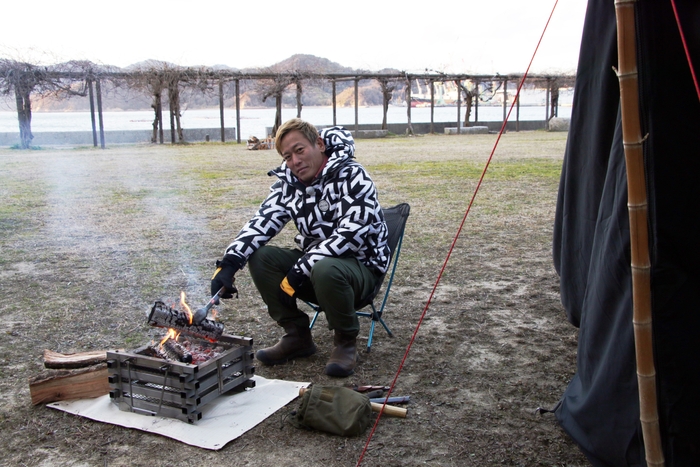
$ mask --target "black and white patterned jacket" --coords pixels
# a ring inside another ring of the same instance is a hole
[[[332,127],[319,132],[324,141],[329,159],[321,174],[308,187],[295,177],[285,163],[267,174],[279,178],[270,188],[270,193],[261,205],[258,211],[242,229],[234,240],[226,249],[226,254],[233,254],[244,264],[253,253],[281,231],[288,221],[293,220],[299,233],[294,240],[305,253],[294,267],[295,271],[308,277],[314,264],[324,258],[354,256],[369,268],[381,273],[386,272],[390,257],[390,252],[387,243],[387,229],[377,197],[376,187],[364,168],[354,160],[354,141],[350,132],[340,127]]]

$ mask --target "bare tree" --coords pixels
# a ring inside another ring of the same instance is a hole
[[[94,66],[91,62],[75,61],[67,62],[49,67],[10,59],[0,59],[0,94],[9,95],[14,94],[16,103],[20,134],[20,148],[25,149],[30,147],[33,136],[31,129],[32,107],[32,95],[43,96],[54,95],[58,97],[86,96],[88,91],[87,85],[89,77],[94,74]]]
[[[302,100],[302,84],[301,79],[298,79],[293,82],[296,84],[296,94],[297,114],[297,118],[301,118],[301,113],[303,105]]]
[[[472,107],[474,102],[474,98],[479,96],[478,83],[468,80],[463,81],[461,80],[454,81],[458,87],[459,91],[463,94],[464,98],[465,109],[464,124],[465,127],[470,125],[470,119]]]
[[[184,135],[181,124],[180,90],[180,78],[179,73],[175,70],[167,70],[165,77],[167,88],[170,124],[171,132],[171,143],[175,143],[176,139],[175,134],[177,134],[177,142],[184,142]]]
[[[289,86],[295,84],[295,99],[297,110],[297,116],[301,117],[301,110],[303,106],[302,97],[302,82],[309,85],[319,85],[329,79],[321,73],[315,73],[311,71],[300,71],[288,72],[283,70],[273,69],[268,69],[264,72],[272,77],[256,80],[255,85],[255,91],[262,95],[262,101],[265,102],[269,97],[274,97],[276,110],[274,125],[270,136],[274,136],[282,123],[282,109],[284,93]]]
[[[387,127],[387,116],[389,104],[392,98],[392,94],[396,88],[396,82],[391,81],[387,78],[379,78],[378,80],[380,87],[382,95],[383,118],[382,123],[381,129],[386,131]]]
[[[282,123],[282,98],[286,88],[296,80],[292,76],[285,74],[278,74],[275,78],[271,79],[260,80],[256,83],[258,91],[262,93],[262,101],[264,102],[270,97],[274,97],[276,109],[275,119],[270,136],[274,136]]]
[[[152,144],[158,142],[163,143],[163,126],[162,103],[162,95],[167,86],[164,74],[164,70],[167,66],[166,62],[149,61],[144,64],[127,75],[128,86],[132,89],[146,93],[151,96],[152,100],[151,107],[154,111],[154,119],[152,125],[153,129],[151,139]]]
[[[131,88],[148,93],[153,99],[151,106],[154,111],[153,132],[151,141],[155,143],[158,138],[163,143],[162,129],[163,125],[162,107],[163,103],[163,92],[167,92],[167,96],[169,112],[172,143],[184,142],[184,135],[181,121],[182,113],[182,91],[190,91],[211,92],[213,88],[213,82],[219,78],[209,70],[181,67],[166,62],[156,61],[148,61],[144,65],[129,73],[127,79]]]
[[[412,125],[411,110],[411,105],[412,101],[411,96],[412,80],[410,76],[406,76],[406,80],[405,99],[407,107],[407,135],[415,135],[415,133]]]
[[[555,79],[551,80],[550,84],[551,94],[551,99],[550,103],[551,107],[551,112],[549,113],[550,117],[558,117],[559,95],[560,89],[559,85],[559,81],[555,78]]]

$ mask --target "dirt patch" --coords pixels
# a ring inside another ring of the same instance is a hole
[[[505,134],[437,287],[433,289],[494,142],[495,135],[433,136],[359,141],[356,154],[378,185],[383,206],[409,202],[412,208],[397,274],[385,317],[395,336],[391,338],[379,327],[370,353],[364,353],[356,374],[344,380],[322,375],[333,341],[322,316],[313,331],[320,351],[312,357],[276,367],[257,366],[262,377],[336,385],[391,384],[406,354],[393,395],[411,395],[407,419],[381,418],[361,465],[378,466],[590,465],[551,415],[534,414],[538,407],[554,407],[575,371],[577,331],[568,323],[560,303],[558,279],[552,265],[551,240],[559,171],[567,135],[560,133],[526,132]],[[357,464],[368,437],[344,438],[295,429],[283,417],[299,405],[297,400],[218,452],[210,452],[155,435],[87,420],[30,403],[27,379],[42,370],[41,354],[45,348],[60,352],[139,347],[162,334],[146,326],[146,312],[156,299],[174,302],[183,289],[192,304],[205,303],[214,262],[264,196],[271,181],[265,173],[280,160],[275,151],[246,151],[244,145],[203,144],[183,146],[124,146],[105,149],[49,149],[27,152],[0,150],[0,249],[0,272],[3,351],[0,361],[0,417],[4,434],[0,443],[0,461],[3,465],[136,466],[312,465],[345,466]],[[237,276],[241,298],[224,302],[219,311],[228,333],[253,337],[256,349],[276,342],[282,331],[270,320],[246,270]],[[293,232],[285,230],[274,242],[289,245]],[[366,344],[368,323],[363,320],[360,345]],[[416,327],[430,298],[430,305],[417,332]]]

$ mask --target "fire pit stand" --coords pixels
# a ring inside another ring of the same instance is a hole
[[[120,410],[150,415],[157,415],[174,418],[191,423],[201,419],[201,408],[223,393],[255,386],[255,382],[250,379],[254,375],[252,339],[224,334],[219,337],[217,344],[199,340],[202,345],[220,346],[226,349],[221,354],[201,364],[191,364],[169,361],[154,356],[149,346],[144,346],[131,352],[115,351],[107,351],[107,364],[109,373],[110,395],[112,402],[118,405]]]

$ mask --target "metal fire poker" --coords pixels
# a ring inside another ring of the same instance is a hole
[[[216,302],[218,302],[220,295],[225,292],[226,288],[225,287],[221,287],[205,306],[197,310],[193,316],[193,325],[199,325],[207,316],[209,311]],[[237,294],[237,291],[233,292]]]

